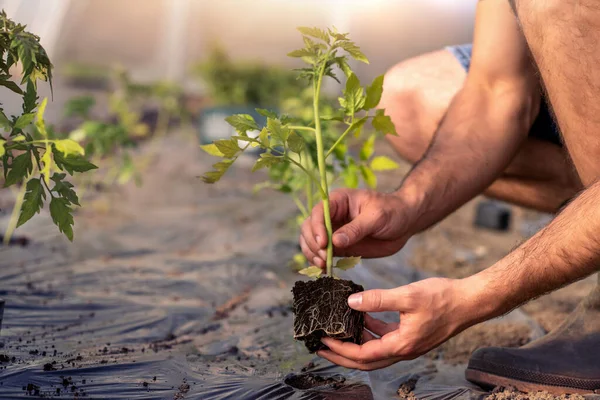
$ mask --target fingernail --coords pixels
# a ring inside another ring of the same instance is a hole
[[[362,294],[358,293],[356,294],[352,294],[348,299],[348,305],[352,308],[359,307],[362,303]]]
[[[323,260],[327,258],[327,254],[325,250],[322,250],[318,251],[319,258],[320,256],[322,260],[323,258]]]
[[[315,266],[319,266],[320,264],[321,259],[318,257],[314,257],[313,259],[313,263]]]
[[[347,246],[349,242],[349,239],[346,233],[340,233],[336,235],[336,241],[338,242],[339,246]]]
[[[321,240],[321,236],[317,235],[315,238],[315,239],[317,243],[318,244],[320,245]]]

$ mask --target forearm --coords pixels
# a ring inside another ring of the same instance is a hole
[[[578,280],[598,271],[600,264],[600,211],[598,205],[600,201],[600,183],[596,183],[584,191],[574,200],[546,227],[511,253],[488,269],[463,280],[464,287],[469,288],[470,294],[465,304],[470,304],[472,317],[476,322],[502,315],[529,300]]]
[[[429,148],[423,157],[408,175],[396,193],[410,204],[413,221],[413,229],[415,233],[428,228],[486,189],[493,181],[499,177],[515,155],[526,136],[538,107],[539,99],[531,88],[517,85],[499,85],[495,87],[482,87],[477,84],[467,84],[463,90],[459,92],[450,105],[446,115],[439,127]]]

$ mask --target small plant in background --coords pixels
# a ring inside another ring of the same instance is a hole
[[[167,133],[170,121],[177,119],[181,121],[190,121],[180,103],[182,90],[178,85],[160,81],[149,84],[134,83],[125,70],[115,69],[111,75],[114,87],[109,96],[108,103],[110,118],[100,117],[95,113],[96,103],[92,96],[81,96],[70,99],[65,106],[65,116],[81,121],[78,127],[69,133],[69,137],[84,146],[86,153],[95,161],[110,159],[111,167],[101,181],[103,185],[124,184],[134,179],[137,184],[141,184],[141,172],[147,168],[158,148],[142,159],[135,161],[131,151],[136,147],[139,141],[151,136],[155,143]],[[149,120],[145,120],[143,111],[149,107],[156,107],[157,111]],[[88,174],[84,183],[84,189],[94,184],[97,177]]]
[[[303,89],[304,85],[297,80],[297,75],[291,71],[275,66],[271,66],[253,62],[241,61],[232,61],[228,54],[220,46],[214,46],[207,59],[193,68],[193,72],[202,79],[203,83],[206,84],[211,99],[215,105],[228,106],[242,106],[249,105],[263,107],[278,107],[284,99],[295,95]]]
[[[79,200],[73,186],[67,179],[67,176],[97,168],[84,157],[85,151],[78,143],[70,139],[56,139],[54,133],[45,125],[44,114],[47,100],[39,101],[37,90],[38,80],[52,82],[52,65],[45,51],[39,42],[39,37],[25,30],[26,26],[12,22],[3,10],[0,14],[0,84],[22,98],[22,110],[20,114],[9,117],[0,108],[0,156],[5,187],[20,185],[15,205],[4,239],[7,244],[15,228],[24,224],[43,208],[44,202],[49,200],[49,209],[53,221],[69,240],[73,240],[73,206],[79,206]],[[10,69],[20,66],[20,80],[15,82]]]
[[[383,89],[383,76],[378,77],[365,89],[348,64],[348,56],[362,62],[369,62],[358,46],[349,39],[348,35],[332,30],[302,27],[298,29],[302,33],[305,46],[288,54],[306,62],[309,66],[298,70],[301,78],[307,79],[311,86],[312,113],[298,119],[261,109],[256,110],[268,119],[265,127],[260,127],[250,115],[242,114],[227,117],[227,121],[239,134],[229,139],[222,139],[201,147],[208,153],[223,159],[212,166],[214,170],[205,174],[202,179],[207,183],[216,183],[246,149],[259,146],[263,151],[252,170],[269,168],[271,181],[277,183],[278,189],[291,195],[301,212],[306,216],[318,199],[323,201],[325,222],[328,237],[326,277],[307,282],[296,282],[294,289],[295,338],[303,341],[311,352],[324,347],[319,339],[325,335],[359,343],[362,336],[363,314],[349,309],[345,300],[350,294],[363,290],[360,286],[348,281],[333,279],[333,268],[348,269],[357,264],[360,257],[343,258],[333,264],[332,227],[329,205],[329,189],[340,176],[349,187],[356,187],[361,177],[370,188],[377,185],[373,169],[396,168],[395,163],[387,158],[372,158],[375,134],[370,135],[362,145],[358,159],[349,154],[347,142],[352,137],[358,137],[368,121],[379,134],[396,134],[393,123],[383,110],[370,111],[379,104]],[[338,81],[333,68],[338,67],[347,78],[342,97],[338,98],[339,106],[323,112],[321,90],[323,79],[328,76]],[[322,272],[320,268],[312,266],[299,272],[310,277],[320,277]],[[341,134],[336,135],[331,124],[341,124],[346,127]],[[303,190],[305,194],[303,204],[298,194]],[[255,137],[247,134],[255,131],[261,132]]]

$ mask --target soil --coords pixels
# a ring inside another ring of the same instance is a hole
[[[16,233],[32,239],[28,247],[0,246],[0,294],[7,302],[1,343],[0,378],[2,398],[21,398],[29,392],[34,396],[71,398],[85,389],[86,398],[114,398],[128,394],[153,400],[194,398],[254,400],[258,395],[278,399],[338,398],[347,399],[394,398],[400,382],[413,375],[428,376],[413,390],[404,386],[403,395],[408,398],[427,386],[431,398],[451,398],[455,392],[483,394],[464,381],[464,363],[473,348],[490,345],[517,346],[529,340],[530,332],[553,328],[595,284],[593,277],[531,302],[517,310],[521,319],[495,321],[469,329],[428,355],[369,374],[337,367],[307,352],[292,338],[291,287],[299,276],[284,264],[296,251],[297,228],[289,223],[295,208],[282,194],[266,191],[252,194],[253,185],[265,178],[261,171],[251,175],[252,158],[240,159],[219,185],[203,185],[196,177],[209,169],[214,160],[200,153],[197,142],[174,136],[165,141],[142,186],[113,187],[89,199],[76,215],[76,243],[68,243],[57,231],[45,209]],[[434,275],[458,278],[473,274],[493,264],[535,231],[534,224],[548,216],[513,207],[513,224],[506,234],[472,227],[477,198],[433,228],[413,238],[402,252],[387,259],[364,260],[358,267],[340,274],[371,289],[395,287]],[[332,384],[301,390],[285,383],[283,375],[306,372]],[[406,170],[378,173],[382,191],[396,188]],[[10,191],[0,191],[0,209],[10,210],[12,198]],[[525,399],[522,395],[501,389],[488,396]],[[0,213],[0,232],[8,220],[8,215]],[[346,378],[342,385],[327,380],[338,376]]]
[[[345,377],[340,375],[325,377],[309,373],[303,373],[301,374],[290,374],[284,379],[284,383],[296,389],[307,391],[316,391],[319,395],[317,398],[325,400],[373,400],[373,395],[369,387],[364,384],[348,383]]]
[[[484,400],[585,400],[584,396],[576,394],[555,396],[545,391],[541,391],[536,393],[524,393],[512,388],[504,388],[500,387],[493,390],[491,394],[487,395]]]
[[[465,364],[467,363],[472,352],[481,347],[487,347],[491,346],[502,347],[519,347],[529,342],[531,335],[531,327],[524,323],[517,323],[508,322],[504,323],[494,323],[477,325],[470,328],[458,335],[452,338],[437,348],[429,352],[427,356],[434,359],[441,358],[446,362],[452,365]]]
[[[301,374],[292,374],[286,377],[284,381],[286,384],[298,389],[304,390],[319,387],[326,386],[332,388],[338,388],[342,387],[346,379],[343,376],[331,377],[326,378],[321,376],[309,373],[305,373]]]
[[[293,288],[294,337],[298,340],[303,341],[308,350],[312,353],[327,348],[320,340],[325,336],[334,338],[344,341],[349,341],[358,344],[362,342],[362,333],[364,325],[364,313],[353,310],[347,305],[347,300],[350,295],[365,290],[362,286],[347,280],[335,279],[331,277],[323,277],[313,281],[297,281]]]
[[[415,389],[418,378],[411,378],[400,386],[397,392],[399,398],[407,400],[415,400],[417,399],[414,394],[414,389]]]

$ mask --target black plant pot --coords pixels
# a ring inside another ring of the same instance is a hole
[[[292,290],[293,294],[294,338],[304,342],[308,350],[312,353],[327,348],[321,341],[324,336],[360,344],[362,340],[362,335],[364,324],[364,313],[352,309],[347,305],[347,300],[350,295],[364,290],[362,286],[347,280],[335,279],[331,277],[325,277],[310,281],[297,281]]]

